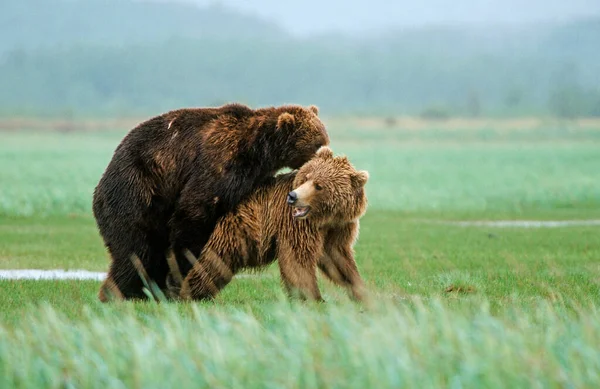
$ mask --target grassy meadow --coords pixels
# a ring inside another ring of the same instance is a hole
[[[455,221],[534,220],[600,220],[600,122],[587,121],[499,120],[428,122],[400,119],[392,123],[376,119],[326,118],[335,153],[348,155],[355,167],[371,172],[367,188],[369,208],[363,219],[355,256],[374,302],[366,308],[349,302],[343,291],[320,279],[326,305],[289,303],[281,292],[276,264],[259,274],[237,278],[212,303],[121,303],[102,305],[96,301],[98,281],[0,280],[0,388],[113,388],[215,387],[322,388],[485,388],[593,388],[600,387],[600,225],[581,225],[536,228],[457,225]],[[108,260],[91,215],[92,190],[126,129],[65,132],[25,128],[0,132],[0,269],[79,269],[107,271]]]

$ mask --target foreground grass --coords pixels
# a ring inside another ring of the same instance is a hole
[[[353,306],[345,305],[321,309],[280,303],[267,308],[259,317],[250,309],[204,309],[192,304],[183,312],[176,305],[156,306],[157,315],[149,316],[107,308],[99,312],[85,312],[81,319],[72,322],[49,306],[30,314],[30,320],[17,327],[0,326],[0,387],[13,388],[52,387],[121,388],[210,387],[279,388],[367,388],[438,388],[442,387],[487,388],[567,387],[592,388],[600,386],[600,312],[597,306],[585,307],[574,313],[542,302],[527,311],[516,308],[499,318],[491,314],[485,303],[467,312],[451,310],[438,301],[414,302],[393,305],[383,304],[362,312]]]
[[[320,280],[327,305],[288,304],[283,297],[275,265],[257,277],[236,278],[213,303],[183,304],[128,303],[102,306],[95,297],[100,283],[88,281],[0,281],[0,388],[9,387],[145,387],[278,387],[418,387],[600,387],[600,228],[592,226],[544,229],[464,227],[439,223],[450,220],[479,219],[600,219],[600,155],[598,149],[600,130],[556,127],[503,131],[495,129],[407,130],[400,128],[358,128],[349,123],[331,129],[334,150],[348,154],[357,167],[371,171],[368,192],[371,207],[361,222],[361,234],[356,248],[359,267],[373,296],[374,306],[368,309],[350,304],[342,291]],[[105,271],[109,263],[90,212],[92,191],[123,132],[77,134],[35,133],[0,133],[0,269],[83,269]]]

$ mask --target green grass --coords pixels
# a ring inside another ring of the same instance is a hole
[[[600,208],[600,191],[598,147],[600,130],[587,135],[564,133],[560,139],[532,141],[519,139],[517,131],[512,141],[502,134],[487,140],[472,139],[473,130],[465,131],[465,139],[457,138],[430,140],[427,130],[417,137],[412,130],[410,140],[402,140],[406,131],[385,129],[364,131],[357,136],[354,130],[346,133],[343,128],[331,128],[333,150],[348,155],[358,168],[369,170],[371,177],[367,190],[372,209],[425,213],[508,213],[516,215],[543,210],[567,209],[576,210],[591,210]],[[73,134],[43,133],[0,133],[0,216],[30,216],[34,217],[90,213],[92,192],[124,132]],[[378,141],[378,133],[386,132],[386,139]]]
[[[361,129],[353,126],[331,128],[333,150],[347,154],[358,168],[371,171],[368,185],[369,209],[362,221],[356,252],[360,270],[373,296],[373,306],[363,307],[349,303],[343,291],[320,279],[327,305],[287,303],[282,293],[276,264],[258,276],[237,278],[213,302],[188,304],[125,303],[102,305],[95,299],[99,284],[92,281],[0,281],[0,388],[9,387],[161,387],[338,387],[417,388],[458,387],[600,387],[600,227],[526,228],[462,227],[442,222],[452,220],[479,219],[600,219],[600,130],[555,128],[505,132],[487,129],[443,132],[434,129],[418,131],[395,128]],[[0,133],[0,269],[82,269],[105,271],[109,263],[91,215],[91,193],[123,132],[70,134],[44,133]]]
[[[208,308],[192,305],[185,313],[173,306],[156,307],[152,315],[137,315],[126,308],[116,313],[113,308],[95,312],[84,311],[80,320],[74,322],[47,306],[30,315],[30,320],[17,327],[0,330],[0,386],[8,388],[32,387],[141,388],[185,387],[202,388],[227,387],[262,388],[381,388],[500,387],[504,388],[555,387],[595,388],[600,381],[600,313],[595,307],[569,314],[543,303],[530,310],[515,309],[500,319],[491,315],[485,304],[468,312],[449,311],[443,303],[433,302],[424,305],[417,302],[413,305],[389,306],[362,312],[351,306],[338,305],[321,312],[310,307],[281,304],[270,306],[259,319],[251,309]]]
[[[384,295],[403,296],[419,295],[429,297],[443,295],[446,288],[454,284],[466,284],[475,289],[469,294],[497,301],[513,294],[526,298],[551,295],[557,293],[580,300],[588,300],[600,303],[599,285],[600,281],[600,251],[599,226],[536,229],[463,227],[410,219],[398,212],[385,212],[373,210],[362,219],[360,238],[356,246],[357,257],[364,277],[373,290]],[[106,271],[108,260],[92,218],[77,218],[48,218],[34,224],[28,219],[4,220],[0,225],[0,255],[2,268],[79,269]],[[276,264],[257,277],[235,280],[219,298],[224,304],[240,300],[252,301],[256,296],[245,297],[251,289],[264,287],[263,292],[273,296],[279,288]],[[0,305],[14,297],[13,293],[0,293]],[[35,301],[42,295],[24,296],[23,301]],[[89,296],[88,302],[95,300],[95,292]],[[2,314],[9,315],[9,310],[5,309]],[[329,288],[333,294],[337,288]]]

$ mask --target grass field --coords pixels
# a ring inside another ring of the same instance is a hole
[[[342,291],[320,280],[327,305],[287,303],[281,290],[276,265],[260,275],[236,278],[213,303],[182,304],[122,303],[104,306],[96,302],[97,281],[0,281],[0,388],[65,387],[157,387],[379,388],[600,387],[600,225],[536,228],[455,225],[454,220],[569,220],[600,219],[600,126],[549,122],[520,128],[518,122],[506,127],[458,122],[453,128],[386,126],[376,123],[336,120],[330,128],[333,151],[348,155],[357,168],[369,170],[369,209],[361,224],[361,233],[356,249],[360,269],[373,296],[374,306],[363,307],[350,303]],[[109,263],[90,212],[92,191],[124,130],[63,133],[38,130],[0,132],[0,269],[83,269],[105,271]]]

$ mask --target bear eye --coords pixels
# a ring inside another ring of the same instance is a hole
[[[315,189],[319,191],[322,190],[322,186],[318,184],[315,183]]]

